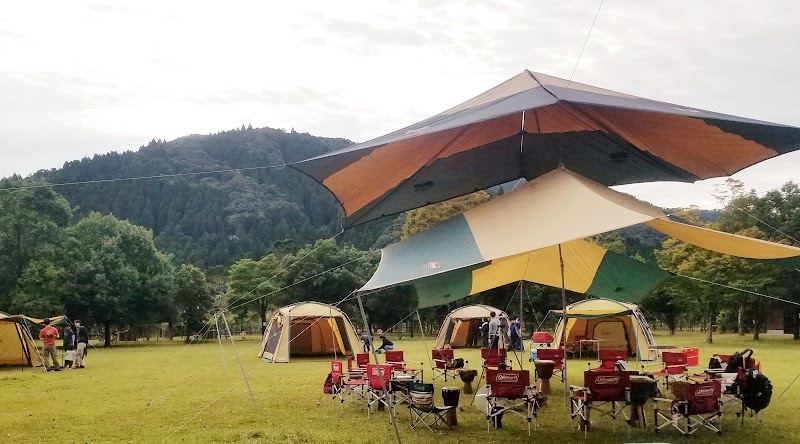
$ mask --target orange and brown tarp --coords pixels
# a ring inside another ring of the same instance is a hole
[[[732,174],[758,162],[800,148],[800,128],[743,118],[650,100],[574,82],[526,70],[520,74],[466,102],[416,124],[366,142],[290,165],[313,178],[331,191],[345,210],[347,227],[522,178],[532,180],[562,165],[581,175],[605,186],[657,181],[693,181]]]

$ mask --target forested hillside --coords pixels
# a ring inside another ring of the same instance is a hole
[[[269,128],[243,128],[206,136],[192,135],[168,142],[154,141],[136,151],[113,152],[67,163],[60,169],[41,171],[36,175],[52,183],[62,183],[260,167],[280,167],[155,179],[106,182],[58,187],[57,191],[66,198],[74,210],[74,218],[79,220],[94,210],[103,214],[112,213],[118,218],[152,229],[159,249],[173,254],[177,263],[191,263],[204,268],[217,265],[227,266],[242,258],[261,258],[277,245],[288,242],[287,248],[296,247],[332,236],[340,230],[340,210],[336,201],[325,189],[303,174],[281,166],[349,145],[348,140],[327,138]],[[346,234],[346,241],[362,248],[368,248],[394,222],[390,220]]]

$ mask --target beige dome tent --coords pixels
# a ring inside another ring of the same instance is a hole
[[[270,362],[289,362],[289,358],[301,356],[352,355],[360,343],[350,320],[340,309],[327,304],[316,302],[300,302],[278,309],[273,315],[269,323],[262,341],[262,351],[258,356]]]
[[[594,298],[577,302],[567,307],[566,340],[568,345],[582,339],[599,339],[600,349],[615,349],[626,350],[629,355],[637,356],[639,360],[647,360],[650,356],[650,351],[655,349],[656,344],[649,326],[637,305],[600,298]],[[563,315],[555,329],[553,348],[561,348],[561,342],[565,323]],[[561,317],[562,311],[553,311]]]
[[[28,332],[22,324],[23,316],[19,315],[13,316],[0,312],[0,366],[42,366],[42,362],[35,344]]]
[[[435,346],[436,349],[471,347],[481,347],[481,341],[480,327],[484,318],[488,319],[492,310],[496,313],[501,323],[502,330],[506,333],[509,322],[507,314],[501,310],[487,305],[476,304],[460,307],[450,312],[445,319],[440,329]],[[510,338],[505,337],[505,344],[510,344]]]

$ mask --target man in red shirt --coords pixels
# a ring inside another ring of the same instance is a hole
[[[60,371],[60,368],[56,350],[56,339],[60,338],[58,331],[55,327],[50,326],[50,319],[46,318],[44,321],[45,327],[40,331],[39,336],[43,343],[42,351],[44,364],[47,371],[53,370]],[[51,357],[54,365],[50,368],[49,361]]]

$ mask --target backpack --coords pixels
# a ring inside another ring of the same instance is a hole
[[[742,401],[746,407],[755,411],[756,413],[766,408],[770,402],[773,390],[771,382],[763,373],[759,372],[748,371],[745,376],[742,395]]]
[[[735,352],[730,358],[727,364],[725,371],[727,373],[733,373],[737,372],[738,368],[745,368],[745,364],[746,360],[752,356],[753,352],[751,349],[746,349],[741,352]],[[744,354],[749,352],[749,353],[745,358]]]
[[[326,378],[324,384],[323,388],[323,392],[326,394],[333,394],[334,392],[334,385],[332,375],[332,373],[329,373]]]
[[[711,357],[708,364],[708,369],[717,369],[721,370],[723,368],[721,359],[718,357]]]

